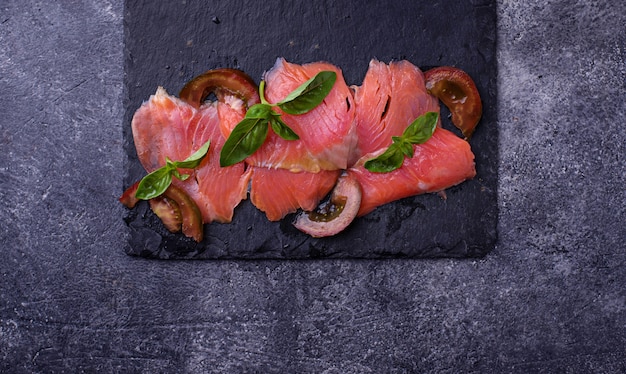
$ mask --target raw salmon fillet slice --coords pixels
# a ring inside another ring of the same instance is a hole
[[[269,221],[278,221],[288,214],[297,211],[298,209],[313,210],[334,186],[341,172],[340,170],[319,170],[318,172],[296,171],[285,169],[262,166],[255,166],[253,161],[249,158],[244,161],[250,163],[248,167],[251,172],[250,185],[250,199],[255,207],[265,213]],[[244,115],[240,108],[244,103],[230,102],[230,106],[220,103],[218,110],[221,129],[227,129],[232,128],[243,119]]]
[[[356,147],[350,158],[350,164],[352,164],[365,154],[373,152],[390,145],[392,141],[392,136],[400,136],[405,129],[419,116],[430,111],[439,112],[439,105],[438,100],[427,92],[422,71],[408,61],[399,61],[388,64],[375,60],[371,60],[365,77],[361,86],[353,86],[356,107],[355,120],[357,136],[357,142]]]
[[[202,214],[204,223],[209,223],[213,221],[228,222],[232,220],[234,208],[247,196],[247,188],[251,172],[241,163],[225,168],[219,167],[219,153],[225,141],[220,131],[217,104],[206,104],[196,109],[176,97],[168,95],[164,88],[159,87],[156,93],[135,112],[131,123],[134,140],[139,160],[148,173],[165,165],[167,156],[174,161],[183,161],[210,139],[211,143],[208,154],[195,170],[181,170],[184,173],[193,175],[183,182],[174,177],[172,183],[181,188],[196,202]],[[234,108],[222,108],[224,112],[228,111],[239,112],[243,117],[243,108],[235,106]]]
[[[136,111],[131,122],[133,137],[139,160],[146,171],[151,172],[165,165],[165,158],[168,157],[175,161],[183,160],[189,156],[193,145],[193,141],[198,121],[193,119],[196,115],[196,110],[180,100],[167,94],[164,88],[159,87],[155,94]]]
[[[437,128],[434,134],[427,142],[414,146],[414,156],[410,158],[405,158],[402,167],[389,173],[375,173],[369,171],[362,166],[366,160],[374,157],[383,152],[385,148],[365,156],[353,167],[347,171],[354,175],[362,187],[362,202],[357,216],[362,216],[372,211],[379,206],[399,199],[424,193],[438,192],[458,184],[475,176],[474,155],[471,150],[469,143],[449,131],[442,128]]]
[[[340,175],[342,170],[322,170],[317,173],[303,172],[296,173],[285,169],[271,169],[264,167],[253,167],[251,186],[251,202],[260,210],[264,212],[270,221],[278,221],[288,214],[295,212],[299,209],[310,211],[315,209],[321,200],[331,191]]]
[[[392,136],[400,136],[407,127],[419,116],[429,111],[440,112],[438,100],[427,92],[422,71],[407,61],[392,62],[388,65],[372,59],[361,87],[354,87],[356,108],[355,120],[358,137],[357,145],[351,158],[356,164],[347,171],[354,175],[361,185],[363,194],[358,216],[365,215],[379,206],[399,199],[424,193],[441,191],[475,176],[474,156],[471,150],[469,143],[439,126],[431,138],[423,144],[414,145],[414,157],[405,159],[402,166],[397,170],[387,173],[373,173],[363,167],[364,162],[383,153],[392,142]]]
[[[282,114],[282,120],[299,135],[300,139],[289,141],[281,138],[270,130],[266,143],[246,160],[249,164],[268,168],[315,172],[322,170],[335,170],[347,168],[349,155],[357,138],[353,128],[355,108],[352,92],[345,82],[341,70],[332,64],[320,62],[299,65],[290,63],[279,57],[273,68],[265,74],[266,87],[265,96],[269,103],[275,103],[281,101],[291,92],[321,71],[333,71],[337,73],[337,79],[332,89],[323,102],[308,113],[297,115],[286,114],[276,107],[276,111]],[[237,123],[223,122],[222,127],[223,134],[228,136]]]

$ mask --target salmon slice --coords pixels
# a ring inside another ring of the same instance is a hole
[[[148,173],[165,165],[167,157],[174,161],[183,161],[210,139],[211,143],[207,156],[195,170],[180,170],[184,173],[193,175],[184,181],[174,178],[172,183],[181,188],[195,201],[201,211],[204,223],[209,223],[213,221],[228,222],[232,220],[234,208],[246,197],[248,184],[251,173],[243,163],[224,168],[219,167],[219,153],[225,141],[220,129],[218,111],[216,104],[206,104],[196,109],[176,97],[168,95],[164,88],[159,87],[156,93],[135,112],[131,124],[139,160]],[[223,108],[224,112],[231,110],[243,117],[243,106],[239,107],[235,105],[231,109]],[[221,103],[217,105],[231,106]]]
[[[326,166],[333,170],[324,170],[308,152],[303,152],[302,141],[286,141],[270,133],[265,145],[256,153],[245,160],[251,170],[250,197],[252,203],[260,210],[264,212],[270,221],[278,221],[286,215],[299,209],[313,210],[334,186],[341,172],[338,168],[335,161],[332,165],[325,161]],[[243,102],[232,99],[226,101],[227,105],[220,103],[218,110],[221,130],[224,136],[228,136],[230,131],[243,119],[244,107]],[[300,153],[303,157],[297,164],[275,164],[277,159],[273,153],[269,154],[268,160],[261,162],[260,159],[268,155],[260,152],[283,152],[283,159],[288,156],[286,152]],[[326,63],[309,72],[313,76],[320,70],[337,70]],[[347,160],[347,147],[341,156],[340,164],[345,165]],[[285,92],[289,93],[300,84],[292,80],[291,85],[293,89],[286,89]],[[304,74],[297,78],[303,82],[309,79]],[[291,116],[298,120],[307,115]],[[307,133],[301,131],[301,140]],[[350,114],[343,120],[348,122]],[[327,151],[322,148],[320,154]],[[323,102],[320,106],[328,106]],[[295,69],[296,65],[289,65]],[[293,129],[297,128],[290,123]],[[329,95],[333,94],[334,88]],[[336,155],[331,155],[337,159]]]
[[[392,62],[388,65],[382,62],[371,60],[365,77],[361,86],[353,87],[356,107],[355,120],[358,141],[355,149],[350,158],[351,165],[364,155],[388,147],[391,143],[392,136],[400,136],[407,126],[422,114],[430,111],[439,112],[439,104],[437,98],[428,94],[425,85],[424,76],[421,70],[407,61]]]
[[[285,169],[271,169],[264,167],[253,167],[251,186],[251,202],[260,210],[264,212],[270,221],[278,221],[288,214],[296,211],[300,208],[309,211],[314,210],[322,199],[331,191],[340,175],[342,170],[322,170],[317,173],[303,172],[296,173]]]
[[[247,159],[248,164],[261,167],[286,169],[298,172],[302,171],[317,172],[321,170],[334,170],[347,168],[349,155],[356,140],[356,135],[353,127],[355,108],[352,92],[345,82],[341,70],[337,67],[328,63],[319,62],[302,65],[292,64],[279,57],[273,68],[265,74],[266,87],[265,96],[268,102],[273,103],[281,101],[291,92],[321,71],[333,71],[337,73],[337,79],[332,89],[321,104],[309,112],[301,115],[288,115],[275,107],[276,112],[282,114],[282,120],[299,135],[300,139],[289,141],[281,138],[271,131],[263,146]],[[221,130],[226,136],[230,134],[236,123],[224,122]]]
[[[370,212],[379,206],[399,199],[424,193],[438,192],[458,184],[475,176],[474,155],[471,150],[469,143],[449,131],[442,128],[437,128],[434,134],[427,142],[414,146],[414,156],[410,158],[405,158],[402,167],[389,173],[373,173],[362,167],[365,161],[382,153],[385,149],[363,156],[348,172],[358,180],[362,189],[362,198],[358,216],[362,216]]]
[[[151,172],[165,165],[166,156],[175,161],[183,160],[190,155],[191,146],[197,125],[197,121],[192,122],[196,113],[194,109],[180,100],[167,94],[165,88],[159,87],[154,95],[136,111],[131,122],[133,137],[139,160],[147,172]]]
[[[233,217],[234,209],[241,201],[247,198],[247,192],[252,170],[246,167],[243,162],[226,167],[221,167],[219,160],[221,150],[226,140],[220,131],[219,118],[216,114],[215,106],[206,104],[200,107],[199,113],[204,117],[204,112],[209,112],[211,117],[205,121],[200,120],[201,125],[197,127],[194,139],[195,147],[199,147],[210,138],[211,144],[207,157],[196,171],[196,178],[200,195],[200,208],[204,216],[209,217],[209,221],[226,222],[231,222]],[[230,111],[240,113],[243,119],[245,110],[242,100],[236,101],[225,100],[233,104],[234,108],[221,102],[217,103],[217,107],[224,107],[221,111]]]

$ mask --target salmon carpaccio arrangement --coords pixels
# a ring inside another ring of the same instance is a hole
[[[392,201],[424,193],[440,192],[475,176],[474,155],[468,141],[482,114],[482,104],[474,82],[464,71],[453,67],[439,67],[423,72],[408,61],[395,61],[388,64],[372,59],[361,86],[348,86],[339,68],[329,63],[319,62],[298,65],[279,58],[273,68],[265,73],[259,86],[242,71],[231,69],[210,70],[188,82],[176,98],[161,87],[133,115],[131,127],[138,158],[148,175],[127,189],[119,200],[130,209],[140,200],[148,200],[151,208],[168,230],[202,241],[205,223],[231,223],[236,206],[248,198],[271,221],[278,221],[295,212],[293,225],[312,237],[334,236],[347,228],[354,219]],[[439,102],[447,106],[452,115],[452,122],[461,130],[463,137],[441,127]],[[211,95],[216,101],[206,101]]]

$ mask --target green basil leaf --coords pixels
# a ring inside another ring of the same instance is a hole
[[[392,143],[384,153],[375,158],[369,160],[365,162],[364,167],[368,170],[372,172],[384,173],[392,171],[397,169],[401,167],[404,160],[404,154],[396,143]]]
[[[197,167],[201,162],[207,154],[209,149],[210,144],[210,140],[205,143],[199,149],[186,159],[183,161],[177,162],[173,162],[173,165],[177,168],[189,168],[189,169]]]
[[[166,166],[164,166],[146,175],[140,182],[135,195],[138,199],[147,200],[161,195],[170,186],[172,179],[172,170]]]
[[[265,119],[269,119],[273,112],[271,106],[268,104],[264,104],[256,104],[250,107],[245,114],[245,118],[255,119],[256,118]]]
[[[192,174],[180,174],[177,170],[174,175],[179,179],[182,181],[184,181],[188,179],[191,175]]]
[[[171,174],[178,179],[182,181],[184,181],[188,179],[191,175],[192,174],[182,174],[178,171],[179,170],[174,168],[174,169],[171,170]]]
[[[171,174],[172,176],[177,178],[180,179],[183,177],[180,172],[176,169],[172,169],[171,172]]]
[[[398,146],[398,149],[406,156],[410,158],[413,157],[414,152],[413,147],[413,146],[410,142],[402,140],[395,144],[399,145]]]
[[[421,144],[429,140],[436,128],[438,119],[438,113],[434,112],[427,112],[416,119],[407,127],[403,133],[402,138],[407,141],[413,144]]]
[[[384,153],[377,157],[369,160],[365,162],[364,167],[368,170],[374,172],[389,172],[401,167],[405,156],[411,158],[414,154],[413,144],[421,144],[427,141],[432,135],[436,129],[438,117],[438,113],[434,112],[427,112],[419,117],[411,123],[403,133],[401,137],[396,136],[392,136],[392,143]]]
[[[223,167],[232,165],[244,160],[244,159],[252,154],[262,145],[266,138],[269,130],[268,122],[268,118],[244,118],[233,130],[223,146],[220,155],[220,165]]]
[[[176,166],[172,160],[168,157],[166,155],[165,159],[166,161],[166,165],[161,168],[168,170],[166,171],[170,172],[176,170]]]
[[[321,103],[331,90],[336,80],[337,76],[335,72],[331,71],[321,71],[312,78],[305,82],[276,105],[282,109],[285,113],[297,115],[307,113]]]
[[[269,120],[273,131],[282,138],[286,140],[298,140],[299,136],[287,125],[280,119],[280,115],[274,115]]]

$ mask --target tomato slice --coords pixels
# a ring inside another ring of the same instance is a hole
[[[171,184],[166,191],[160,196],[155,199],[150,199],[150,204],[151,208],[162,221],[168,230],[172,232],[178,232],[182,227],[182,232],[188,237],[192,238],[198,242],[202,241],[203,237],[203,224],[201,212],[193,199],[181,189]],[[124,192],[119,199],[122,204],[131,209],[140,201],[135,195],[139,184],[139,180],[126,190]]]
[[[165,197],[174,201],[177,205],[182,217],[182,230],[183,234],[194,239],[198,242],[201,242],[203,238],[203,224],[201,212],[193,199],[181,189],[173,185],[170,185],[163,195]]]
[[[123,193],[118,200],[125,206],[130,209],[134,208],[134,207],[139,201],[139,200],[135,195],[139,185],[140,181],[137,181],[131,186],[123,192]]]
[[[248,108],[255,104],[260,102],[257,86],[253,79],[241,70],[225,68],[210,70],[197,76],[187,83],[179,93],[180,99],[197,108],[198,108],[209,95],[213,92],[217,97],[221,101],[224,95],[232,95],[238,97],[244,101]]]
[[[431,69],[424,73],[426,86],[429,93],[441,100],[451,112],[453,124],[460,129],[464,137],[468,140],[471,136],[482,115],[482,102],[474,81],[467,73],[460,69],[448,66],[444,66]]]
[[[151,209],[161,220],[164,225],[170,232],[175,233],[179,232],[182,227],[182,215],[178,203],[171,199],[169,199],[164,196],[159,196],[148,201]]]

